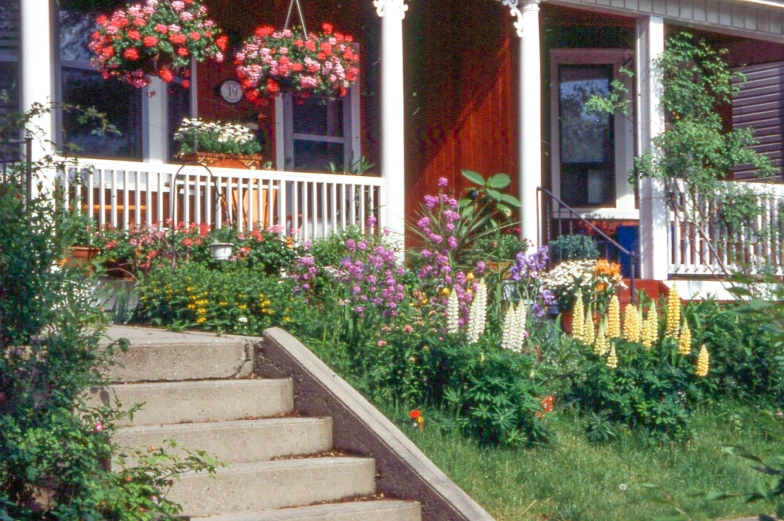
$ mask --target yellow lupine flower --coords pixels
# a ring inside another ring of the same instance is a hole
[[[627,304],[624,315],[623,334],[624,339],[630,342],[640,342],[640,319],[635,306],[631,304]]]
[[[620,305],[617,295],[613,295],[610,300],[608,307],[608,319],[607,338],[617,338],[621,336]]]
[[[700,349],[697,360],[696,365],[696,369],[695,374],[699,377],[707,377],[709,370],[709,359],[710,357],[706,347],[703,345]]]
[[[655,302],[651,302],[647,317],[644,322],[642,333],[642,342],[645,348],[650,349],[658,341],[658,317]]]
[[[610,349],[610,343],[608,339],[605,334],[604,322],[600,322],[599,327],[594,346],[594,353],[600,356],[605,355]]]
[[[667,301],[667,319],[665,337],[676,339],[678,338],[681,319],[681,303],[677,288],[674,284],[668,292]]]
[[[611,369],[617,369],[618,365],[618,359],[614,343],[610,348],[609,355],[606,362],[606,366]]]
[[[583,331],[583,342],[588,345],[592,345],[595,340],[595,332],[593,318],[590,306],[586,310]]]
[[[688,355],[691,351],[691,334],[690,329],[686,320],[684,320],[681,329],[678,344],[678,353],[682,355]]]
[[[584,335],[585,313],[582,296],[581,292],[578,291],[573,311],[572,332],[572,338],[580,342],[584,342]]]

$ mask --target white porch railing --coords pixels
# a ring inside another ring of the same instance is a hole
[[[767,184],[743,183],[756,194],[756,201],[762,212],[755,218],[735,225],[725,218],[728,208],[741,202],[731,199],[695,197],[687,192],[683,184],[678,184],[670,194],[675,204],[670,207],[682,209],[678,211],[670,211],[669,234],[670,266],[669,273],[675,275],[724,275],[737,271],[752,273],[768,270],[777,275],[784,275],[784,186]]]
[[[137,225],[157,225],[168,220],[210,224],[219,229],[230,223],[240,231],[282,225],[284,236],[294,235],[299,240],[324,237],[333,232],[354,225],[365,231],[367,216],[379,214],[378,209],[383,203],[383,180],[378,177],[218,168],[208,168],[198,165],[187,165],[176,175],[182,165],[127,162],[80,159],[78,165],[60,173],[58,178],[65,200],[80,211],[90,214],[101,227],[108,225],[124,229]],[[369,230],[372,234],[383,228],[384,223],[379,222]]]

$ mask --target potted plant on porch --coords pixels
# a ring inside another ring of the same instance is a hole
[[[110,16],[102,15],[97,18],[98,29],[93,33],[89,47],[93,54],[91,63],[106,79],[117,77],[138,88],[150,85],[150,76],[157,75],[165,82],[171,82],[176,75],[184,78],[181,84],[186,89],[189,85],[189,68],[192,60],[199,62],[209,58],[222,63],[229,40],[211,19],[207,19],[207,10],[200,0],[146,0],[145,4],[137,4],[113,12]]]
[[[211,167],[222,167],[255,169],[263,167],[264,156],[260,155],[262,148],[253,132],[242,125],[233,123],[213,122],[206,122],[199,119],[184,119],[174,137],[180,148],[178,155],[183,162],[198,162]]]

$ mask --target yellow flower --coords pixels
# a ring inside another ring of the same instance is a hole
[[[476,279],[473,273],[468,273],[465,278],[465,279],[467,282],[471,282]]]
[[[227,306],[228,303],[226,301],[222,301],[218,304],[221,306]]]
[[[618,365],[618,359],[615,345],[613,344],[610,349],[609,355],[606,362],[606,366],[611,369],[617,369]]]
[[[189,292],[193,291],[196,288],[192,286],[189,286],[185,289]]]
[[[667,320],[665,336],[670,338],[677,339],[679,335],[679,330],[681,319],[681,303],[677,288],[674,284],[668,292],[667,301]]]
[[[707,377],[709,370],[709,353],[704,345],[700,349],[697,360],[696,365],[696,369],[695,374],[699,377]]]
[[[595,332],[593,318],[590,306],[586,310],[586,314],[584,322],[583,333],[583,342],[588,345],[593,345],[595,338]]]
[[[651,349],[658,339],[658,317],[655,302],[651,302],[647,317],[643,323],[642,336],[642,343],[647,349]]]
[[[206,317],[200,317],[196,319],[197,324],[198,323],[203,323],[207,321]]]
[[[608,338],[617,338],[621,336],[620,325],[620,304],[617,295],[613,295],[610,300],[608,307],[608,327],[607,334]]]
[[[446,287],[445,287],[440,291],[441,295],[448,298],[451,292],[450,288]]]
[[[198,314],[206,314],[206,309],[204,308],[198,308],[197,311]]]
[[[189,309],[196,309],[196,305],[194,304],[188,304],[187,307]]]
[[[624,339],[630,342],[640,342],[640,333],[639,316],[636,307],[631,304],[627,304],[624,315],[623,334]]]
[[[594,348],[594,353],[599,356],[605,355],[610,349],[610,343],[605,334],[605,330],[603,321],[599,325],[598,333],[596,337]]]
[[[284,316],[283,318],[284,322],[290,322],[290,320],[291,320],[289,316]]]
[[[678,353],[682,355],[688,355],[691,351],[691,334],[688,322],[684,319],[682,327],[680,331],[680,336],[678,340]]]
[[[239,308],[237,309],[243,310],[247,309],[248,306],[245,304],[241,304],[237,306]]]
[[[584,335],[585,313],[583,302],[582,293],[578,291],[573,311],[572,332],[572,338],[580,342],[584,342]]]

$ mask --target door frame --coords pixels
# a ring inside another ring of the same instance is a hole
[[[621,76],[620,70],[623,65],[633,59],[634,55],[633,51],[625,49],[550,49],[550,115],[551,145],[550,150],[552,191],[561,200],[559,100],[559,78],[558,69],[560,65],[612,65],[613,79],[620,79],[627,88],[629,101],[633,100],[633,78]],[[614,123],[615,202],[615,206],[603,207],[589,207],[573,208],[577,212],[585,218],[620,219],[639,219],[634,187],[628,180],[628,174],[632,171],[634,164],[634,135],[633,106],[627,116],[615,114]]]

